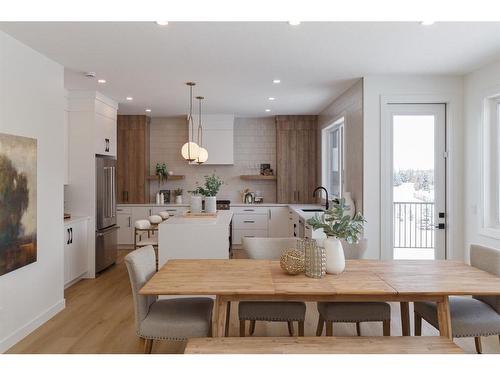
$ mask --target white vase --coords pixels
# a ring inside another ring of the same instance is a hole
[[[175,203],[178,204],[182,204],[182,195],[179,195],[175,197]]]
[[[156,205],[159,205],[160,203],[160,193],[158,192],[157,191],[155,199]]]
[[[192,195],[190,199],[190,209],[191,213],[201,213],[202,211],[202,196]]]
[[[330,274],[339,274],[343,272],[345,268],[345,257],[343,249],[341,242],[338,238],[334,237],[328,237],[323,243],[325,249],[326,257],[326,272]]]
[[[350,207],[344,212],[349,215],[350,215],[351,218],[354,217],[355,213],[355,204],[353,200],[350,192],[344,192],[342,196],[345,200],[345,204]]]
[[[216,197],[205,197],[205,212],[210,213],[214,213],[217,211],[216,206]]]

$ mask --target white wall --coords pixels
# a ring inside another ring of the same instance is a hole
[[[63,67],[43,56],[0,31],[0,132],[34,138],[38,139],[37,164],[37,233],[38,249],[36,262],[0,277],[0,352],[4,351],[58,312],[64,308],[63,277],[63,125]]]
[[[481,192],[482,180],[481,176],[482,166],[482,144],[481,140],[482,134],[482,128],[483,100],[488,96],[496,95],[500,94],[500,61],[482,68],[465,76],[464,86],[465,90],[464,102],[465,106],[465,186],[465,246],[467,250],[471,243],[494,247],[500,249],[500,238],[496,237],[490,236],[482,232],[481,204]],[[468,259],[468,249],[466,252],[466,259]]]
[[[449,161],[450,165],[448,182],[449,192],[448,201],[453,205],[448,209],[450,229],[448,238],[451,242],[448,247],[449,258],[458,259],[464,259],[463,228],[463,122],[462,118],[463,86],[463,76],[396,76],[366,76],[363,81],[364,89],[363,106],[364,130],[364,194],[364,214],[367,220],[365,234],[369,242],[367,257],[375,259],[382,257],[381,240],[381,141],[381,99],[389,96],[414,102],[416,97],[421,102],[447,102],[448,138]]]
[[[242,199],[239,192],[247,188],[256,191],[261,191],[265,202],[276,202],[276,181],[250,181],[241,179],[239,175],[260,173],[260,171],[250,170],[249,167],[263,163],[269,163],[276,172],[276,130],[274,117],[250,118],[235,118],[234,125],[234,165],[190,165],[182,158],[180,150],[188,137],[188,129],[184,117],[159,117],[151,119],[150,136],[150,174],[154,175],[156,163],[166,163],[169,170],[177,174],[186,176],[184,180],[165,182],[160,189],[169,189],[182,188],[185,202],[189,202],[187,190],[194,190],[197,182],[204,184],[204,176],[214,172],[222,178],[225,182],[218,195],[218,199],[228,199],[235,203],[240,203]],[[155,179],[150,184],[150,195],[151,203],[158,189],[158,183]]]

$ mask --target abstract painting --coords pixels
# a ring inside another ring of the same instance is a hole
[[[4,134],[0,133],[0,276],[37,261],[37,139]]]

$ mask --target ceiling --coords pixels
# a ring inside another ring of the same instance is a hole
[[[151,108],[153,117],[186,114],[188,101],[188,90],[184,83],[191,80],[196,82],[195,95],[205,95],[204,108],[205,113],[233,113],[238,116],[260,116],[280,114],[317,114],[360,77],[372,74],[465,74],[500,57],[500,23],[437,23],[425,27],[416,22],[305,22],[296,27],[284,22],[171,22],[166,26],[160,26],[153,22],[63,22],[15,23],[0,23],[0,29],[45,55],[65,66],[65,86],[69,89],[90,89],[102,92],[120,103],[119,112],[123,114],[143,114],[146,108]],[[107,79],[107,84],[100,84],[82,74],[93,70],[99,78]],[[274,78],[282,79],[280,84],[271,83]],[[133,101],[125,101],[126,96],[134,97]],[[269,101],[268,97],[276,97],[275,101]]]

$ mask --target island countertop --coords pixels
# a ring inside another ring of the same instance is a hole
[[[216,226],[220,225],[228,227],[232,219],[233,213],[228,210],[221,210],[217,212],[217,217],[189,217],[182,215],[177,216],[173,216],[161,223],[159,227],[166,226],[180,225],[199,226]]]

